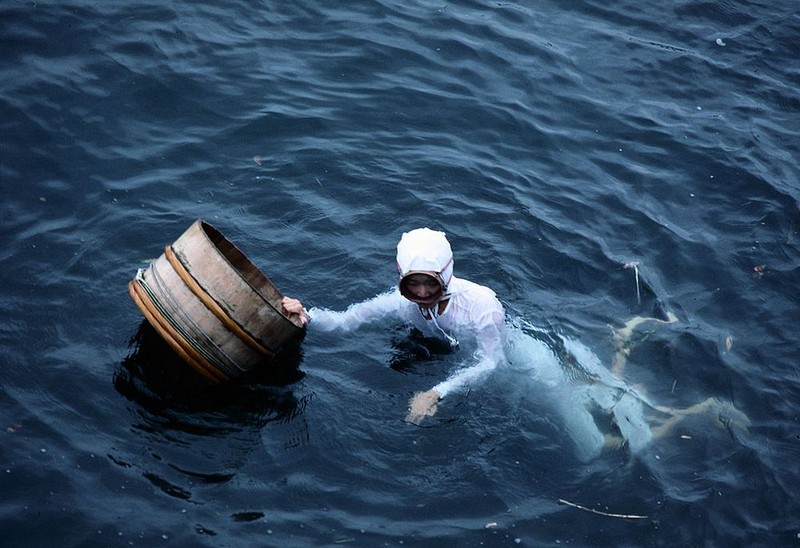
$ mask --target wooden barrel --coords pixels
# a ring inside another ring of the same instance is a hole
[[[238,249],[210,224],[198,219],[171,245],[167,245],[163,254],[145,269],[140,269],[128,286],[130,295],[143,315],[177,353],[207,379],[218,382],[234,378],[264,364],[284,345],[303,336],[304,327],[298,321],[283,314],[281,305],[282,295],[264,274]]]

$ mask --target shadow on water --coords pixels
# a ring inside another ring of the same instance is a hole
[[[123,360],[119,369],[113,377],[116,390],[129,399],[156,413],[168,409],[195,412],[218,410],[225,407],[241,407],[248,417],[266,411],[266,415],[281,414],[287,410],[283,396],[290,392],[287,387],[302,379],[304,375],[299,368],[302,358],[302,351],[298,345],[285,349],[258,371],[251,372],[238,379],[217,385],[208,382],[178,356],[147,322],[143,321],[128,343],[132,351]],[[274,409],[264,408],[264,404],[270,402],[278,404]],[[265,392],[278,398],[265,398]]]
[[[409,331],[398,332],[391,341],[392,351],[390,366],[393,370],[403,373],[415,372],[417,364],[433,361],[439,361],[445,356],[453,353],[455,349],[445,340],[425,336],[421,331],[414,328]]]
[[[287,424],[302,414],[306,403],[295,398],[292,386],[305,376],[299,368],[303,356],[299,344],[283,351],[259,371],[219,385],[209,383],[180,358],[145,320],[130,340],[131,351],[122,361],[113,378],[114,388],[130,402],[129,408],[132,418],[131,429],[136,435],[131,446],[109,455],[110,460],[124,468],[135,468],[153,485],[170,496],[197,503],[197,496],[189,489],[198,484],[218,484],[231,480],[246,461],[248,455],[261,444],[261,430],[270,424]]]

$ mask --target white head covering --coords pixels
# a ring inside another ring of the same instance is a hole
[[[436,231],[426,228],[419,228],[403,234],[397,246],[397,266],[400,277],[400,289],[405,297],[409,298],[404,289],[402,282],[404,278],[412,274],[425,274],[435,277],[442,288],[442,292],[438,297],[439,301],[447,296],[447,289],[453,275],[453,256],[451,248],[444,232]]]

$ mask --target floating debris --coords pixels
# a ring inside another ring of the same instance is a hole
[[[610,513],[597,510],[589,508],[567,501],[563,499],[558,499],[559,504],[563,504],[579,509],[589,512],[604,516],[611,517],[626,519],[646,519],[649,517],[645,515],[626,514]]]
[[[637,303],[641,306],[641,299],[639,279],[639,273],[638,269],[639,261],[626,262],[624,266],[626,269],[630,268],[634,268],[636,287],[637,299]]]
[[[259,155],[257,155],[253,157],[253,161],[258,165],[262,165],[263,159],[263,157]]]
[[[726,45],[726,44],[721,38],[717,38],[715,42],[718,46],[725,47]]]

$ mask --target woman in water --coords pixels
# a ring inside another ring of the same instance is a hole
[[[474,384],[504,360],[505,328],[505,316],[503,307],[492,290],[487,287],[453,276],[453,256],[451,247],[444,233],[426,228],[419,228],[403,234],[397,248],[398,284],[393,290],[352,306],[342,313],[316,308],[306,311],[299,300],[287,297],[283,301],[283,307],[288,314],[297,314],[304,323],[319,331],[353,330],[364,324],[390,319],[403,321],[419,330],[424,336],[445,339],[453,349],[459,346],[459,339],[470,338],[475,340],[476,348],[471,361],[428,391],[417,393],[411,400],[407,420],[414,423],[436,412],[438,402],[449,394]]]
[[[714,409],[716,400],[711,399],[683,411],[655,405],[619,377],[629,350],[627,342],[636,326],[653,318],[636,318],[620,331],[617,356],[610,371],[590,349],[577,340],[543,331],[519,319],[507,319],[502,305],[490,288],[453,276],[453,256],[451,247],[444,233],[426,228],[419,228],[403,234],[397,246],[398,285],[391,290],[340,312],[317,308],[305,309],[299,300],[285,296],[282,303],[285,313],[296,316],[315,331],[352,331],[365,324],[389,320],[402,321],[420,331],[424,336],[444,339],[453,351],[462,346],[475,348],[470,359],[441,382],[411,399],[406,420],[415,424],[436,413],[439,401],[452,393],[473,386],[503,362],[523,372],[539,385],[545,387],[552,405],[558,409],[565,427],[576,448],[578,458],[585,461],[598,455],[609,437],[621,435],[623,443],[635,454],[647,445],[653,437],[664,433],[684,416]],[[594,413],[597,409],[612,417],[617,434],[603,432],[598,426]],[[664,419],[660,425],[651,429],[645,417],[645,408]],[[669,313],[667,322],[676,321],[675,316]]]

